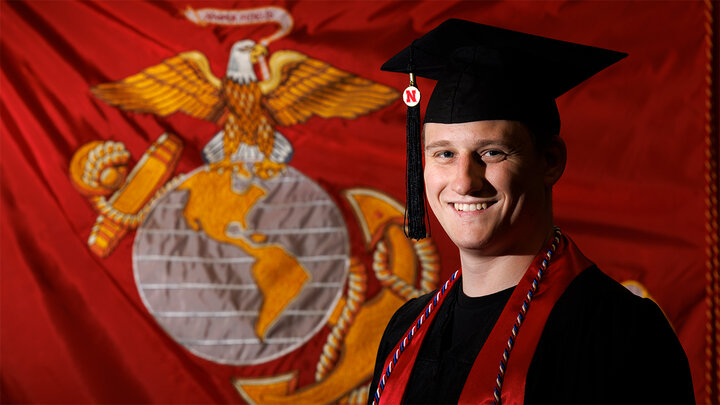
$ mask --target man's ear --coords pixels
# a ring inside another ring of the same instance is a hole
[[[543,156],[546,164],[545,177],[545,185],[550,186],[554,185],[559,180],[563,173],[565,168],[567,157],[567,152],[566,145],[563,139],[558,136],[553,136],[543,152]]]

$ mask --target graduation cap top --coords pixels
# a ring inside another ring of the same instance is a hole
[[[438,81],[428,102],[425,122],[450,124],[484,120],[515,120],[525,123],[536,136],[551,136],[559,133],[560,121],[555,99],[593,75],[625,57],[625,53],[537,36],[458,19],[451,19],[444,22],[395,55],[382,66],[382,70],[410,74],[411,86],[415,86],[414,75]],[[409,236],[417,239],[425,236],[424,187],[422,176],[422,152],[420,142],[419,106],[408,107],[408,152],[406,230]]]

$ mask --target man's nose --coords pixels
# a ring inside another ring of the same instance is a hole
[[[485,165],[482,161],[479,156],[471,155],[462,156],[458,159],[454,177],[451,186],[452,190],[458,194],[463,195],[469,195],[474,194],[482,189],[484,183],[485,169]]]

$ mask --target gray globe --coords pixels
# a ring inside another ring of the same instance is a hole
[[[196,230],[187,223],[184,214],[191,190],[176,188],[169,191],[158,200],[138,230],[133,247],[133,261],[135,281],[144,304],[164,330],[177,342],[198,356],[219,363],[237,365],[260,364],[280,357],[303,345],[325,324],[342,294],[349,268],[349,247],[347,231],[342,215],[334,202],[320,186],[290,166],[286,171],[267,181],[232,175],[232,192],[240,193],[254,185],[265,192],[247,211],[245,223],[228,222],[225,232],[228,237],[250,241],[256,246],[280,246],[283,252],[300,264],[307,276],[301,284],[289,286],[279,285],[271,291],[283,292],[287,288],[300,288],[298,293],[293,294],[265,330],[263,336],[258,336],[257,325],[262,306],[279,302],[258,287],[257,274],[252,272],[258,258],[239,246],[210,236],[201,229]],[[187,179],[209,171],[207,166],[188,174]],[[265,268],[273,263],[273,257],[266,259]],[[283,272],[285,268],[275,268],[275,272]]]

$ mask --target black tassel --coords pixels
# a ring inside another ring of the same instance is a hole
[[[426,210],[422,156],[422,151],[420,101],[420,92],[416,85],[414,72],[415,68],[414,61],[414,40],[410,47],[410,55],[408,67],[410,74],[410,84],[403,94],[404,101],[408,107],[406,121],[406,139],[407,145],[406,168],[406,205],[404,217],[404,230],[407,237],[418,240],[426,237]]]
[[[427,235],[425,221],[426,217],[425,196],[422,157],[421,125],[420,118],[420,104],[407,108],[406,136],[407,146],[406,177],[406,206],[404,223],[406,236],[413,239],[424,239]]]

